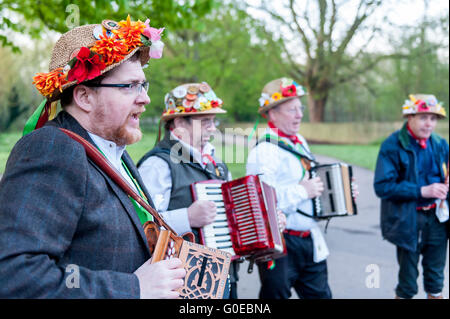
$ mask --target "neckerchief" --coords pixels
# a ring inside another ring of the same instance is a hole
[[[287,142],[286,139],[292,140],[286,136],[283,136],[279,134],[280,131],[272,124],[273,128],[263,136],[262,140],[264,141],[268,139],[275,141],[288,147],[309,158],[311,158],[311,155],[306,150],[301,141],[300,141],[297,136],[298,143],[294,143],[294,146],[290,143]],[[302,173],[302,179],[304,178],[307,168],[308,170],[308,166],[307,164],[301,156],[293,154],[300,160],[301,166],[303,168]]]
[[[288,135],[286,134],[275,126],[270,120],[268,123],[268,125],[275,133],[281,137],[283,137],[287,138],[294,143],[294,145],[298,144],[302,144],[302,143],[297,136],[298,135]]]
[[[426,149],[427,145],[427,140],[429,139],[425,138],[421,139],[422,138],[418,138],[410,128],[408,124],[407,125],[407,129],[409,133],[418,143],[422,149]]]

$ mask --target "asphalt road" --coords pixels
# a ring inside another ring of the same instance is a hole
[[[329,224],[325,236],[330,252],[328,259],[329,283],[334,299],[392,299],[395,295],[394,289],[397,283],[397,277],[398,267],[396,259],[395,246],[382,239],[379,218],[379,200],[376,196],[373,189],[373,172],[365,168],[354,167],[354,173],[360,194],[357,199],[358,215],[332,219]],[[245,299],[257,299],[260,285],[256,266],[252,274],[247,274],[248,262],[244,262],[241,266],[239,273],[240,279],[238,285],[238,297]],[[449,261],[448,253],[445,272],[444,297],[449,298]],[[418,280],[419,292],[414,298],[421,299],[426,297],[423,288],[423,280],[421,266]],[[338,162],[338,160],[321,156],[316,156],[320,163],[327,163]],[[319,222],[323,231],[325,227],[325,222]],[[297,294],[292,290],[292,298],[298,298]]]

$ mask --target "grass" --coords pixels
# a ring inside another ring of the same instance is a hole
[[[329,145],[317,144],[315,145],[310,145],[311,150],[314,154],[318,154],[338,159],[344,162],[369,169],[373,171],[375,170],[376,160],[379,152],[380,144],[358,145]]]
[[[380,144],[362,145],[331,145],[317,144],[310,146],[313,153],[331,157],[355,165],[374,170]],[[216,153],[218,157],[222,158],[227,165],[232,174],[233,178],[237,178],[245,176],[245,163],[249,150],[247,149],[241,150],[235,145],[226,145],[224,146],[216,145],[217,152]],[[9,154],[15,143],[22,137],[20,132],[0,133],[0,174],[4,171]],[[156,133],[152,132],[144,132],[142,140],[134,145],[127,146],[127,150],[131,157],[136,162],[147,152],[153,147],[156,139]]]
[[[21,138],[22,134],[21,132],[13,132],[9,133],[1,133],[0,136],[0,174],[2,174],[5,168],[7,160],[12,149],[16,142]]]

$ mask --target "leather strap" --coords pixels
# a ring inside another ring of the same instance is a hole
[[[156,222],[161,228],[161,226],[170,231],[177,236],[177,234],[161,217],[158,212],[154,209],[141,198],[131,187],[122,176],[112,165],[93,145],[77,134],[71,131],[66,129],[60,128],[60,130],[73,139],[81,144],[84,148],[88,157],[97,165],[120,187],[124,190],[127,195],[131,197],[137,202],[152,215]]]

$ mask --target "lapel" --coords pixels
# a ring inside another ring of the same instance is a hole
[[[144,231],[143,227],[140,222],[139,218],[129,197],[113,180],[90,159],[88,158],[89,163],[103,176],[114,193],[118,197],[129,217],[132,221],[136,229],[148,250],[147,240]],[[85,139],[91,144],[96,145],[90,137],[86,130],[69,114],[62,110],[55,119],[47,123],[46,125],[50,125],[67,129],[79,135]],[[135,168],[135,166],[127,153],[124,159],[126,164],[132,173],[138,180],[141,186],[143,185],[142,181]],[[149,200],[149,203],[153,208],[154,206],[147,192],[145,194]]]

